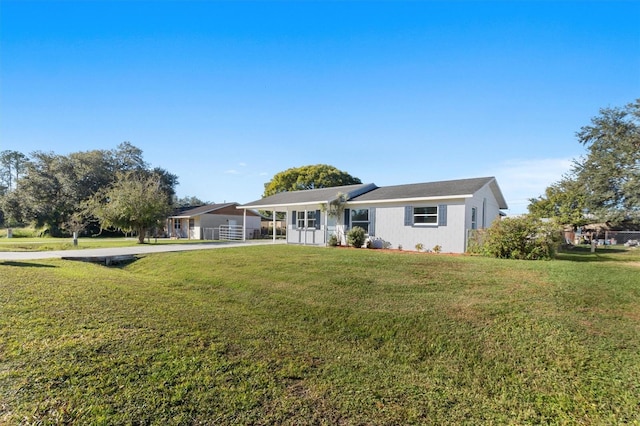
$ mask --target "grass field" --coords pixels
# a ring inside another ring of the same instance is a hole
[[[93,248],[118,247],[125,247],[134,246],[138,244],[137,238],[79,238],[77,246],[73,245],[73,238],[43,238],[33,237],[31,238],[0,238],[0,252],[50,251],[55,250],[79,250]],[[148,240],[145,240],[145,244],[155,245],[176,244],[193,244],[210,243],[211,241],[180,239],[168,239],[164,238],[156,239],[152,238]]]
[[[640,424],[640,250],[603,249],[594,254],[578,249],[547,262],[506,261],[477,257],[277,245],[149,255],[120,268],[58,260],[0,263],[0,424],[375,424]]]

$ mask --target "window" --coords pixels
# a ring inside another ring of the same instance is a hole
[[[369,231],[369,209],[351,209],[351,227],[357,226],[363,228],[368,235]]]
[[[297,219],[296,224],[297,228],[314,228],[319,229],[320,217],[320,210],[314,211],[307,211],[305,219],[305,211],[297,211]],[[306,218],[306,224],[304,223]]]
[[[305,228],[305,212],[303,211],[299,211],[297,214],[297,227],[300,228]]]
[[[178,219],[174,219],[174,229],[179,230],[181,227],[181,221]]]
[[[316,211],[308,211],[307,214],[307,228],[318,228],[315,223],[317,223],[319,218],[316,218]]]
[[[413,224],[438,224],[438,207],[434,206],[427,207],[414,207],[413,212]]]
[[[471,229],[477,229],[477,208],[475,207],[474,206],[471,210]]]
[[[447,204],[440,204],[436,206],[428,206],[416,207],[408,205],[404,209],[405,212],[404,217],[404,226],[447,226]]]

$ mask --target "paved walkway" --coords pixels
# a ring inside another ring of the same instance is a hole
[[[150,245],[148,244],[125,247],[68,250],[48,251],[16,252],[0,252],[0,260],[30,260],[58,258],[81,258],[96,257],[119,256],[133,255],[168,252],[215,249],[255,245],[282,244],[285,240],[277,240],[274,244],[273,240],[252,240],[245,242],[229,243],[225,242],[221,243],[206,243]]]

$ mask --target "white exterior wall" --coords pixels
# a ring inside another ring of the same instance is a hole
[[[443,252],[461,253],[465,251],[465,205],[464,200],[441,200],[430,202],[409,202],[401,204],[370,206],[375,208],[375,237],[380,238],[391,244],[391,248],[397,249],[401,245],[403,250],[415,250],[415,246],[419,243],[423,244],[424,250],[432,250],[436,245],[440,245]],[[436,206],[447,204],[447,226],[427,225],[422,225],[404,226],[405,205],[410,205],[414,207]],[[352,208],[361,208],[359,205]]]
[[[466,200],[467,210],[465,224],[466,229],[472,229],[472,208],[477,207],[477,229],[487,228],[490,227],[494,220],[498,219],[500,216],[500,209],[497,201],[489,185],[487,185],[477,192],[470,198]],[[483,203],[484,205],[484,218],[483,215]]]
[[[302,206],[296,206],[296,208],[291,208],[287,209],[287,231],[286,235],[287,239],[287,243],[293,244],[314,245],[325,245],[327,241],[329,228],[325,225],[326,213],[321,211],[317,228],[297,228],[297,212],[308,210],[308,212],[320,210],[320,207],[317,203],[312,205]],[[296,212],[296,216],[295,225],[293,222],[293,213]],[[331,222],[335,223],[335,220]]]
[[[239,215],[206,214],[205,214],[204,214],[194,217],[195,223],[195,227],[192,231],[190,238],[193,239],[203,239],[203,228],[211,228],[215,229],[214,234],[215,238],[219,237],[218,229],[222,225],[228,225],[230,220],[235,221],[238,226],[243,226],[243,216]],[[261,218],[257,216],[253,216],[247,215],[246,220],[246,227],[245,232],[247,238],[252,238],[255,230],[261,230]],[[188,227],[188,220],[185,221]]]

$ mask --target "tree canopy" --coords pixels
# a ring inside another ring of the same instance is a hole
[[[576,180],[584,187],[587,207],[591,213],[603,219],[619,222],[626,219],[640,220],[640,99],[622,108],[607,108],[600,110],[600,115],[592,119],[592,124],[581,129],[577,134],[579,142],[588,148],[588,155],[575,163]]]
[[[572,171],[559,182],[548,187],[543,196],[530,200],[529,212],[538,217],[552,217],[577,226],[588,219],[618,223],[627,220],[640,220],[640,98],[635,101],[623,107],[601,109],[599,115],[593,118],[590,125],[582,127],[576,134],[579,142],[587,148],[587,154],[575,161]]]
[[[2,195],[8,191],[15,189],[17,182],[23,173],[28,159],[26,155],[17,151],[8,150],[0,151],[0,195]]]
[[[581,185],[570,177],[566,177],[546,188],[545,194],[535,199],[530,199],[529,212],[533,217],[540,218],[554,218],[563,224],[570,224],[578,226],[586,224],[587,220],[584,214],[585,208],[585,195]]]
[[[97,192],[87,203],[87,211],[98,219],[102,228],[114,228],[125,232],[136,231],[139,243],[143,243],[148,230],[159,225],[161,220],[165,219],[171,212],[173,206],[167,202],[167,194],[162,181],[162,177],[156,174],[144,174],[133,172],[119,174],[118,178],[112,185]]]
[[[140,177],[156,177],[163,190],[166,204],[171,205],[175,196],[174,189],[178,182],[176,176],[160,168],[151,169],[142,159],[142,150],[125,141],[114,150],[94,150],[61,155],[50,152],[33,151],[28,158],[22,154],[6,151],[2,152],[0,173],[6,194],[0,196],[0,205],[6,225],[13,226],[18,223],[29,223],[44,229],[55,237],[66,232],[81,230],[83,222],[93,222],[85,216],[84,203],[100,191],[110,187],[120,174],[136,174]]]
[[[362,183],[360,179],[353,176],[332,166],[323,164],[309,165],[295,168],[291,168],[276,174],[271,181],[265,183],[265,190],[262,197],[266,197],[278,193],[283,192],[333,187],[356,184]]]

